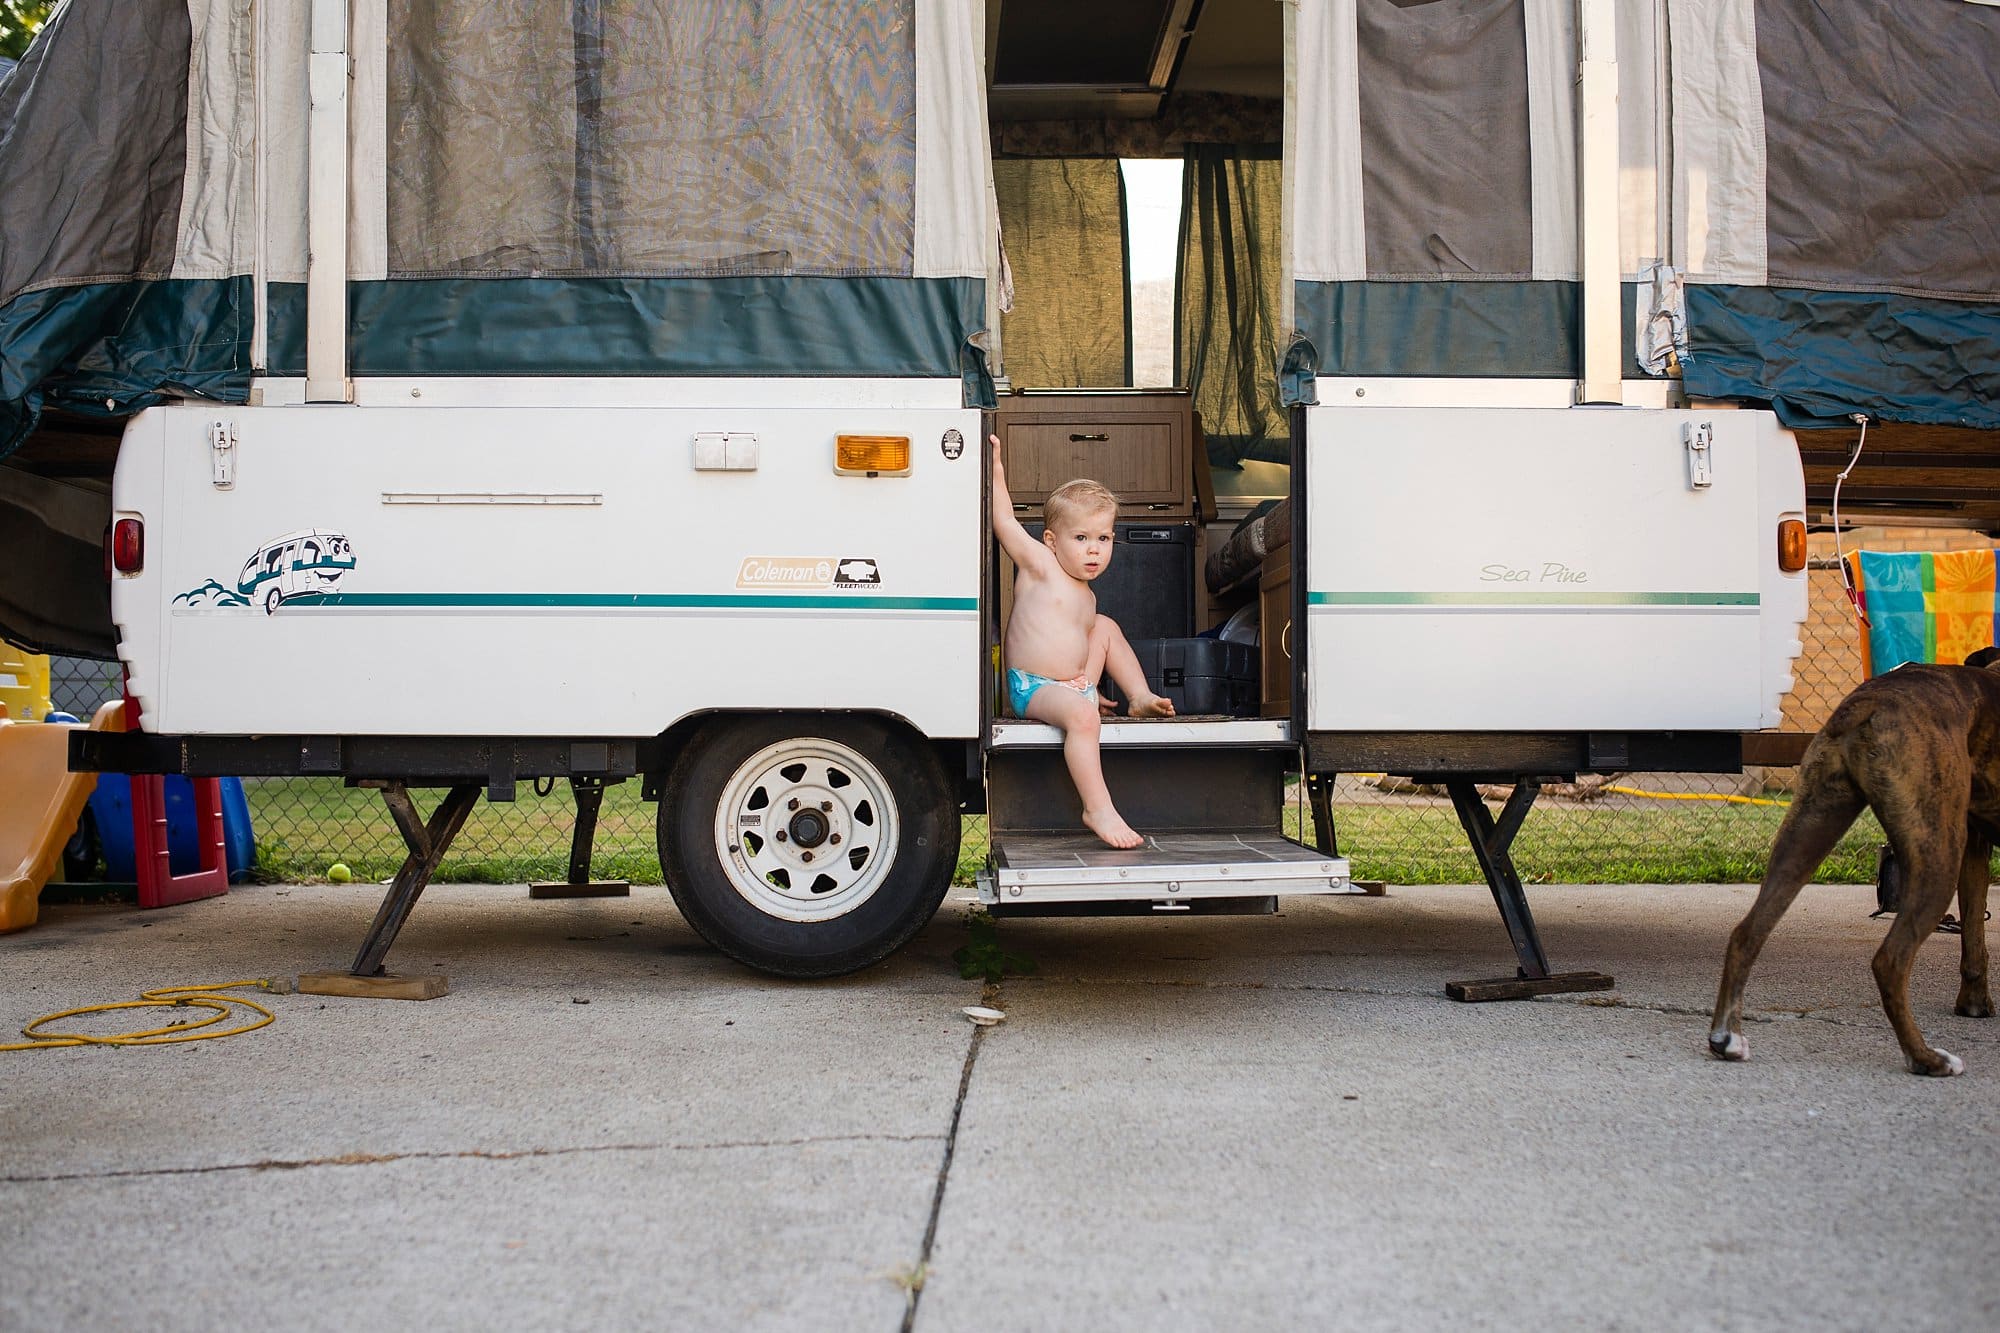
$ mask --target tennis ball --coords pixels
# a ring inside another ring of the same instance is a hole
[[[330,866],[327,872],[327,877],[331,882],[340,883],[346,883],[351,881],[353,877],[350,868],[341,862],[336,862]]]

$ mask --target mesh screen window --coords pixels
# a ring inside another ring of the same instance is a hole
[[[795,0],[392,0],[389,13],[388,170],[390,269],[393,276],[559,276],[908,275],[913,251],[915,151],[915,0],[868,0],[838,5]]]

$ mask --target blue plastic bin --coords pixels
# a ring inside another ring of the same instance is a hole
[[[127,883],[136,879],[129,778],[125,774],[101,774],[89,804],[106,864],[107,881]],[[170,872],[176,875],[192,873],[201,868],[191,779],[169,774],[164,781]],[[240,778],[219,778],[223,818],[226,863],[230,881],[241,882],[254,862],[255,845],[249,810]]]

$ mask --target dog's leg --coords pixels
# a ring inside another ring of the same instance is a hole
[[[1747,1060],[1748,1046],[1741,1027],[1742,1000],[1747,977],[1768,936],[1823,859],[1856,818],[1865,803],[1837,760],[1810,766],[1801,774],[1801,795],[1786,816],[1775,839],[1768,868],[1755,903],[1730,936],[1708,1044],[1712,1054],[1723,1061]]]
[[[1961,1016],[1985,1018],[1993,1016],[1994,1010],[1988,987],[1988,954],[1984,919],[1990,879],[1991,843],[1984,837],[1975,833],[1969,839],[1958,886],[1961,926],[1961,985],[1955,1002],[1955,1012]]]
[[[1918,948],[1935,930],[1950,905],[1958,879],[1964,868],[1966,833],[1963,810],[1944,813],[1945,822],[1935,842],[1898,840],[1892,829],[1891,838],[1905,864],[1905,893],[1902,907],[1871,963],[1883,1004],[1911,1073],[1942,1077],[1963,1073],[1964,1061],[1950,1052],[1929,1047],[1915,1022],[1908,997],[1908,978]]]

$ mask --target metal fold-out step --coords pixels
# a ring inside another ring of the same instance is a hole
[[[1342,894],[1363,892],[1352,885],[1345,858],[1325,855],[1274,832],[1172,832],[1148,834],[1144,846],[1129,850],[1112,849],[1086,832],[1010,832],[995,841],[991,868],[978,876],[978,896],[984,904],[1010,909],[1062,903],[1141,904],[1160,910],[1187,910],[1190,904],[1205,900],[1262,900],[1281,894]],[[1269,910],[1266,903],[1257,901],[1248,910]]]

